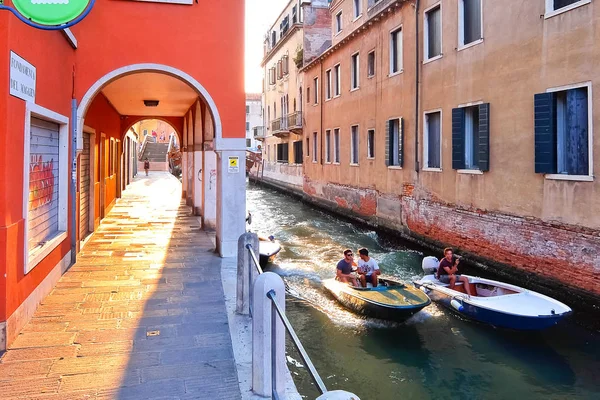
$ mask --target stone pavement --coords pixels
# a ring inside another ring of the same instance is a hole
[[[78,256],[78,261],[61,279],[51,294],[42,302],[31,321],[0,360],[0,399],[185,399],[241,399],[221,282],[220,259],[213,253],[214,237],[200,230],[199,222],[181,200],[179,182],[168,173],[151,172],[149,177],[141,176],[131,184]]]

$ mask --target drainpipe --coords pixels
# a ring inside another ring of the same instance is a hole
[[[77,164],[76,160],[77,156],[77,100],[72,97],[71,107],[72,105],[70,130],[72,139],[71,152],[71,164],[72,168],[71,183],[71,188],[70,192],[71,196],[71,265],[76,263],[77,240],[76,217],[77,215],[76,204]]]
[[[322,75],[323,69],[322,60],[319,61],[320,67],[320,75],[319,95],[320,117],[320,135],[321,139],[320,154],[320,164],[323,165],[323,148],[324,148],[323,144],[324,140],[323,123],[323,91],[322,89],[324,85],[323,73]]]
[[[416,23],[415,36],[416,53],[415,72],[415,140],[415,170],[418,175],[420,169],[419,164],[419,95],[419,77],[420,63],[419,30],[419,14],[420,2],[419,0],[415,0]]]

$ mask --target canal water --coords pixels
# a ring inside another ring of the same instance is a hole
[[[329,390],[340,389],[351,391],[363,400],[374,399],[600,399],[600,335],[583,329],[569,321],[543,332],[525,333],[501,330],[464,320],[447,310],[432,304],[402,324],[361,318],[345,310],[325,292],[320,281],[334,276],[336,263],[341,259],[343,248],[357,249],[365,246],[380,265],[383,274],[408,282],[422,275],[421,262],[424,254],[407,243],[399,244],[372,231],[313,208],[281,193],[251,184],[247,192],[247,207],[254,217],[250,230],[262,234],[275,236],[283,247],[276,261],[266,269],[282,275],[292,294],[287,297],[287,313],[298,335]],[[288,341],[288,364],[298,389],[304,398],[315,399],[319,394],[299,356]]]

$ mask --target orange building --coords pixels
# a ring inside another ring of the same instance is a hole
[[[137,137],[130,129],[138,121],[154,118],[168,122],[175,130],[183,151],[183,196],[202,219],[204,227],[216,229],[217,247],[222,256],[233,256],[237,250],[237,239],[245,229],[245,177],[242,168],[231,168],[245,158],[243,53],[244,17],[243,3],[238,1],[206,2],[158,0],[152,2],[128,0],[124,1],[97,1],[89,15],[78,24],[64,31],[46,31],[32,28],[5,11],[0,11],[0,179],[0,351],[10,344],[40,302],[74,260],[82,242],[98,225],[133,177]],[[13,92],[22,82],[29,88],[20,94]],[[156,32],[160,27],[169,27],[167,32]]]
[[[593,171],[599,169],[600,142],[593,130],[599,123],[600,98],[592,96],[600,84],[595,63],[600,53],[595,39],[600,15],[599,3],[587,0],[486,1],[482,0],[333,0],[329,5],[331,46],[313,59],[305,59],[302,67],[305,95],[303,190],[308,200],[435,247],[454,246],[466,257],[519,279],[534,277],[529,285],[559,296],[584,299],[580,303],[596,304],[600,295],[598,280],[598,253],[600,249],[600,184]]]

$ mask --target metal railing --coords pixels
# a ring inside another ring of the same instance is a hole
[[[253,128],[253,135],[255,139],[263,139],[265,135],[264,132],[264,126],[258,126]]]
[[[276,132],[281,130],[281,123],[282,119],[281,118],[277,118],[277,119],[271,121],[271,130],[272,132]]]
[[[302,115],[302,111],[298,111],[287,115],[287,127],[292,128],[300,128],[303,126]]]
[[[328,391],[323,381],[311,360],[285,313],[285,284],[280,276],[272,272],[264,272],[254,250],[259,248],[258,236],[250,231],[240,236],[238,243],[238,273],[237,300],[236,309],[238,313],[249,314],[252,318],[252,329],[253,333],[252,348],[252,391],[261,396],[283,399],[285,394],[285,374],[286,370],[285,333],[289,334],[295,347],[299,353],[321,395],[318,400],[333,398],[340,399],[360,399],[352,393],[341,391]]]

